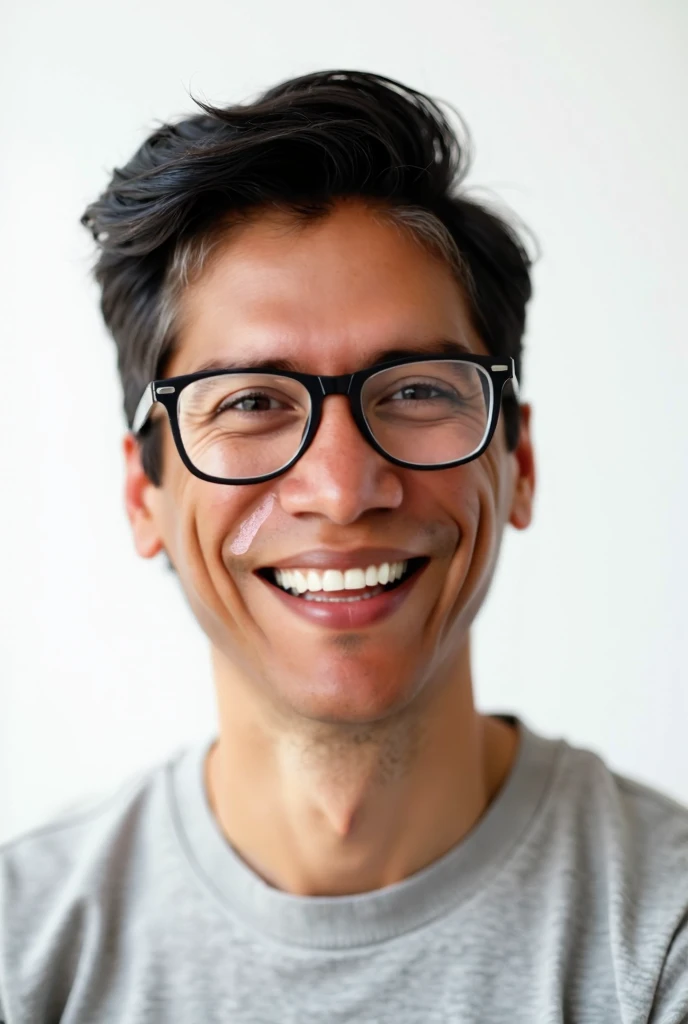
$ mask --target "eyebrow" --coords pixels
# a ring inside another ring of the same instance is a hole
[[[399,359],[417,356],[421,357],[432,355],[458,357],[477,354],[465,344],[454,340],[440,339],[426,344],[409,347],[396,347],[376,351],[371,358],[362,369]],[[242,362],[220,359],[208,360],[190,372],[197,372],[250,369],[274,373],[304,372],[291,360],[282,358],[268,357],[257,361]]]

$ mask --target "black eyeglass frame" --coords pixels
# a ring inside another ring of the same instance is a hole
[[[244,369],[209,370],[151,381],[147,386],[137,407],[132,426],[133,435],[139,437],[154,406],[158,401],[166,409],[177,450],[186,468],[197,477],[209,482],[228,485],[241,485],[267,482],[289,470],[305,453],[314,439],[321,420],[323,400],[332,394],[348,397],[353,418],[362,435],[372,448],[392,464],[405,468],[423,471],[446,469],[467,463],[481,456],[490,444],[497,425],[504,387],[511,380],[515,399],[519,401],[519,388],[513,356],[502,362],[494,357],[469,354],[454,357],[439,353],[431,355],[415,355],[380,363],[353,373],[330,376],[248,367]],[[297,381],[307,389],[311,402],[310,417],[300,446],[291,461],[271,473],[256,477],[226,478],[206,474],[191,463],[182,440],[178,417],[178,399],[184,388],[197,380],[215,376],[248,374],[259,376],[272,375]],[[411,364],[438,361],[476,364],[486,371],[491,385],[491,406],[489,427],[481,445],[470,455],[451,462],[438,464],[416,464],[397,459],[386,452],[376,440],[366,420],[361,399],[363,386],[369,378],[386,369]]]

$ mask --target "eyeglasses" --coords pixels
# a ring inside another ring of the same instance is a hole
[[[131,431],[139,436],[156,401],[165,406],[178,452],[187,469],[202,480],[223,484],[261,483],[288,471],[313,443],[321,418],[324,399],[332,395],[347,396],[356,426],[370,446],[394,465],[421,470],[447,469],[476,459],[487,449],[496,428],[503,389],[510,380],[517,400],[519,392],[513,357],[503,364],[488,356],[449,357],[432,355],[392,360],[351,374],[329,376],[250,369],[210,370],[149,382],[138,406]]]

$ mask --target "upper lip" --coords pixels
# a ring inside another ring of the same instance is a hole
[[[339,551],[323,549],[315,549],[288,556],[265,567],[266,568],[303,568],[324,569],[328,568],[344,570],[351,568],[365,567],[387,563],[407,561],[414,558],[427,557],[418,553],[399,548],[359,548],[351,551]]]

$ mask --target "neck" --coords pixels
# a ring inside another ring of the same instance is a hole
[[[511,727],[476,712],[473,702],[468,646],[448,677],[426,686],[427,699],[386,720],[364,725],[329,724],[303,720],[288,723],[266,713],[251,687],[217,651],[213,657],[221,730],[206,763],[206,783],[212,809],[225,836],[248,865],[274,887],[299,895],[343,895],[370,891],[398,882],[438,859],[458,843],[478,821],[505,779],[515,755],[516,735]]]

